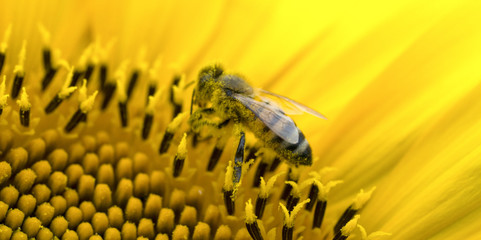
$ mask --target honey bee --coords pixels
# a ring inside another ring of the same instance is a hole
[[[278,155],[294,165],[312,165],[312,153],[311,148],[304,135],[294,122],[287,114],[293,114],[308,113],[320,118],[326,119],[323,115],[305,106],[286,97],[275,94],[264,90],[251,87],[244,79],[237,75],[225,74],[223,70],[220,66],[215,65],[206,67],[200,71],[198,78],[197,85],[193,93],[192,105],[196,105],[201,107],[191,114],[190,122],[194,132],[198,132],[203,126],[208,125],[220,128],[227,125],[231,121],[236,124],[240,124],[251,131],[266,147],[275,151]],[[213,114],[219,119],[216,122],[203,118],[207,114]]]

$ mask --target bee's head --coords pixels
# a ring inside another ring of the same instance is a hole
[[[218,78],[222,75],[223,71],[223,68],[219,65],[212,65],[204,68],[200,71],[198,78],[196,93],[196,103],[200,103],[204,101],[208,101],[211,97],[213,91],[214,91],[218,84]]]

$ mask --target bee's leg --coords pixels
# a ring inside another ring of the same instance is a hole
[[[215,112],[216,111],[212,108],[202,108],[198,110],[203,114],[214,114]]]
[[[200,115],[210,115],[215,113],[215,112],[214,108],[200,108],[198,109],[192,113],[191,114],[190,112],[191,116]]]
[[[240,182],[242,171],[242,165],[244,162],[245,139],[245,135],[243,131],[241,129],[240,133],[240,137],[238,146],[236,152],[234,162],[234,181],[236,184]]]
[[[191,128],[190,132],[192,133],[193,137],[193,141],[192,143],[194,147],[198,144],[198,142],[207,140],[211,138],[213,136],[204,137],[202,138],[199,133],[200,133],[201,129],[204,124],[200,121],[205,121],[205,119],[203,119],[203,109],[197,109],[193,114],[191,111],[191,115],[188,121]]]
[[[192,130],[196,133],[200,132],[200,131],[203,126],[208,126],[215,127],[220,124],[215,122],[215,121],[204,118],[204,115],[214,113],[214,109],[210,108],[200,108],[202,109],[198,109],[192,113],[189,119],[189,123],[191,126]]]
[[[241,130],[239,134],[240,135],[239,142],[235,155],[234,160],[233,166],[231,161],[230,164],[230,171],[228,166],[227,172],[232,171],[231,174],[232,178],[232,182],[228,184],[228,187],[224,186],[224,201],[227,211],[229,215],[233,215],[235,211],[235,193],[240,183],[242,175],[242,167],[244,159],[245,139],[245,133]],[[226,175],[227,176],[230,174],[226,173]]]
[[[202,129],[206,127],[210,129],[211,131],[210,135],[220,135],[218,130],[220,130],[229,124],[230,120],[231,119],[226,119],[218,121],[219,120],[214,120],[207,118],[203,118],[207,114],[211,114],[215,113],[213,109],[211,108],[202,108],[204,109],[199,109],[194,112],[191,116],[189,120],[189,123],[191,126],[192,131],[197,134],[201,132]]]

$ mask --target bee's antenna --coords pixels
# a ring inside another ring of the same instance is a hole
[[[186,84],[185,83],[184,89],[186,89],[191,86],[191,85],[195,83],[195,80],[191,81]]]
[[[190,111],[190,115],[192,115],[193,110],[193,106],[195,93],[195,89],[194,87],[191,99]]]

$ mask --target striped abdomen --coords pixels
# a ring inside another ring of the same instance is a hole
[[[305,138],[304,134],[296,127],[295,131],[298,131],[298,139],[297,143],[293,144],[288,142],[284,140],[267,127],[266,124],[256,117],[255,116],[253,120],[251,117],[251,120],[246,122],[246,124],[258,138],[264,142],[266,146],[276,151],[278,155],[282,157],[293,164],[310,165],[312,164],[312,152],[309,144]]]

